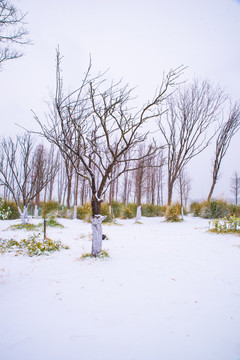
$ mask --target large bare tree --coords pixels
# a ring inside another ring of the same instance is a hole
[[[61,58],[59,50],[57,50],[56,63],[56,91],[46,125],[35,113],[35,118],[41,129],[39,133],[52,143],[56,144],[62,152],[68,156],[75,168],[76,173],[90,184],[92,195],[92,228],[93,234],[92,255],[97,256],[102,248],[102,226],[101,205],[104,195],[113,181],[127,170],[131,169],[139,158],[138,154],[135,150],[136,146],[142,143],[147,143],[150,139],[150,132],[143,128],[149,120],[153,120],[157,116],[156,109],[169,95],[169,91],[174,85],[183,68],[170,71],[164,78],[157,93],[151,101],[133,114],[129,107],[132,107],[133,90],[119,83],[107,83],[101,74],[95,77],[90,76],[91,63],[78,89],[66,94],[64,90],[61,66]],[[152,144],[148,149],[148,153],[141,156],[142,159],[157,151],[157,147]],[[118,170],[114,177],[113,168],[118,165]],[[126,156],[131,149],[133,158]],[[82,167],[78,166],[81,162]]]
[[[205,81],[201,82],[195,80],[189,85],[184,85],[169,98],[167,106],[168,110],[160,116],[159,127],[165,139],[167,147],[168,187],[168,205],[171,205],[174,185],[178,177],[180,172],[187,163],[206,148],[215,134],[214,128],[211,125],[218,119],[220,108],[225,99],[222,91],[218,88],[214,88],[209,82]]]
[[[9,60],[20,58],[23,54],[22,49],[21,51],[20,46],[25,45],[31,43],[27,37],[28,31],[26,27],[25,20],[26,14],[22,14],[12,3],[11,1],[5,0],[1,0],[0,3],[0,68],[2,63]]]
[[[210,201],[216,184],[219,177],[219,172],[222,161],[229,147],[231,141],[234,135],[236,134],[240,127],[240,104],[235,104],[230,110],[227,120],[220,126],[218,134],[216,141],[215,149],[215,153],[212,170],[212,182],[208,196],[208,201]]]

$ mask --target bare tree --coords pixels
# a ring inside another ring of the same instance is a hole
[[[7,139],[2,139],[0,146],[1,146],[0,173],[0,185],[7,187],[17,205],[23,223],[28,222],[28,216],[27,211],[29,203],[38,195],[51,179],[53,172],[49,173],[46,169],[48,168],[42,166],[43,164],[39,154],[42,150],[38,148],[35,153],[33,141],[29,134],[25,134],[21,136],[17,136],[15,141],[11,138]],[[57,170],[56,166],[55,170]]]
[[[225,100],[225,97],[219,88],[214,88],[208,81],[198,82],[196,79],[191,85],[182,87],[168,99],[168,106],[169,110],[160,116],[159,127],[165,139],[168,152],[167,158],[168,174],[168,205],[171,205],[174,184],[184,166],[194,157],[204,150],[209,144],[215,133],[210,126],[217,120],[221,106]]]
[[[240,190],[240,178],[237,173],[238,172],[234,172],[234,173],[231,179],[231,191],[234,196],[235,199],[235,203],[237,206],[238,202],[238,197]]]
[[[97,257],[102,247],[102,226],[101,205],[104,195],[113,181],[127,170],[134,168],[134,162],[140,158],[134,149],[138,145],[148,141],[150,131],[144,131],[143,128],[149,119],[153,119],[158,115],[153,111],[169,95],[168,91],[174,84],[181,72],[182,68],[170,71],[164,79],[160,88],[153,100],[148,102],[140,111],[132,114],[129,108],[132,98],[132,89],[119,83],[108,85],[101,75],[94,78],[90,76],[91,63],[79,88],[68,95],[64,94],[62,74],[60,65],[61,59],[59,49],[57,53],[56,84],[56,92],[51,113],[48,118],[48,125],[45,125],[35,114],[35,118],[41,129],[40,133],[57,146],[67,155],[75,168],[76,172],[88,182],[91,188],[92,222],[93,239],[92,246],[92,255]],[[141,158],[154,154],[158,149],[153,144]],[[112,171],[117,164],[120,168],[115,178]],[[133,150],[133,157],[128,159],[127,152]],[[76,165],[80,162],[85,171]]]
[[[212,182],[210,190],[208,196],[208,201],[210,201],[216,184],[219,177],[219,172],[223,157],[224,157],[229,147],[231,141],[234,135],[236,134],[240,127],[240,108],[239,104],[235,104],[231,109],[227,121],[223,123],[220,127],[216,141],[215,150],[215,157],[213,162],[212,177]]]
[[[191,189],[191,180],[187,174],[185,170],[186,169],[181,169],[181,170],[178,177],[178,190],[180,197],[180,203],[181,207],[182,217],[183,219],[183,208],[187,206],[187,203]]]
[[[33,157],[34,159],[33,167],[32,172],[32,183],[34,184],[35,188],[36,195],[34,201],[35,199],[35,206],[34,217],[38,217],[38,212],[40,200],[40,193],[42,189],[41,182],[44,175],[45,169],[48,165],[47,152],[43,145],[41,144],[36,147],[35,152]]]
[[[159,205],[163,206],[164,200],[164,183],[165,185],[164,176],[164,166],[158,166],[158,168],[156,170],[156,179],[157,187],[156,185],[157,197],[157,205]],[[159,155],[158,161],[157,163],[158,165],[166,163],[165,162],[164,152],[162,150]]]
[[[0,3],[0,67],[6,60],[16,59],[22,56],[23,52],[21,51],[19,46],[25,45],[30,43],[29,39],[27,38],[28,32],[25,25],[25,20],[26,14],[22,14],[12,3],[11,1],[5,0],[1,0]]]

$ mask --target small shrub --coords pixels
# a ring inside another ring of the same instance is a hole
[[[13,239],[7,240],[2,240],[0,244],[0,253],[10,252],[14,252],[20,255],[20,254],[27,255],[31,257],[33,256],[46,255],[55,251],[59,251],[62,249],[69,249],[69,247],[64,245],[59,241],[56,242],[50,239],[38,240],[40,234],[34,234],[27,239],[23,239],[19,241]]]
[[[57,217],[64,218],[72,218],[73,216],[73,210],[68,210],[66,206],[58,204],[60,205],[58,205],[57,214],[56,212]]]
[[[47,227],[51,227],[64,228],[64,226],[58,222],[53,218],[52,218],[46,221],[46,223]]]
[[[16,204],[14,201],[10,201],[4,200],[3,203],[3,208],[7,209],[10,208],[10,212],[11,212],[9,216],[8,215],[8,219],[12,220],[15,219],[19,219],[20,217],[20,216],[17,205]]]
[[[5,220],[9,218],[11,214],[11,211],[10,206],[6,205],[6,204],[4,205],[1,198],[0,199],[0,220]]]
[[[37,230],[41,228],[42,224],[32,224],[30,223],[24,224],[20,223],[22,224],[11,225],[9,229],[14,230],[23,230],[32,231]]]
[[[190,212],[194,214],[193,215],[196,217],[200,217],[201,216],[201,212],[203,204],[198,202],[192,202],[190,206]]]
[[[202,203],[201,216],[201,217],[209,219],[212,219],[223,218],[227,216],[229,212],[228,203],[222,200],[212,200],[210,201],[206,201]]]
[[[160,206],[159,212],[160,210],[159,215],[160,216],[162,217],[166,215],[167,206],[165,204],[164,206]]]
[[[240,206],[238,205],[233,204],[229,204],[228,207],[230,217],[231,216],[233,216],[240,217]]]
[[[85,203],[84,205],[80,206],[77,207],[77,218],[83,220],[90,222],[91,217],[92,215],[92,211],[91,204],[89,203]]]
[[[123,207],[122,216],[123,219],[131,219],[135,217],[136,216],[137,206],[136,204],[128,204]]]
[[[231,216],[223,218],[215,219],[210,222],[210,226],[212,226],[213,227],[209,230],[212,232],[223,233],[232,233],[239,232],[240,220],[240,218],[238,217],[232,216]]]
[[[53,201],[46,202],[42,204],[42,218],[51,217],[55,217],[57,215],[58,211],[59,203],[55,201],[51,200]]]
[[[114,218],[120,218],[122,214],[123,206],[123,204],[113,201],[112,202],[112,206],[111,204],[112,209],[112,213]]]
[[[111,223],[113,220],[113,218],[109,212],[109,205],[106,203],[102,203],[101,206],[101,214],[102,216],[106,216],[105,220],[102,222],[107,223]]]
[[[180,218],[181,212],[181,207],[179,203],[177,203],[167,207],[166,214],[165,219],[166,217],[166,221],[171,222],[178,222],[183,220]]]
[[[142,212],[142,216],[149,217],[156,217],[161,215],[161,207],[157,205],[151,204],[143,204],[141,207]]]

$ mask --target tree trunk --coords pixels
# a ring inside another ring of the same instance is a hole
[[[34,213],[34,218],[37,218],[38,216],[38,206],[39,205],[35,204]]]
[[[136,217],[135,222],[137,222],[141,220],[141,206],[140,204],[137,208],[137,213]]]
[[[75,184],[74,199],[74,210],[73,219],[77,219],[77,209],[78,191],[79,179],[78,174],[76,174],[75,179]]]
[[[71,178],[68,178],[67,191],[67,208],[69,211],[70,207],[71,195],[72,185]]]
[[[28,213],[28,209],[27,206],[24,206],[23,210],[22,212],[19,206],[18,208],[21,218],[22,224],[27,224],[29,221]]]
[[[92,242],[92,256],[96,257],[102,250],[102,221],[106,218],[105,216],[101,216],[101,206],[102,200],[97,198],[94,194],[91,201],[92,209],[92,233],[93,237]]]
[[[216,183],[217,182],[213,181],[211,187],[207,200],[208,201],[210,201],[212,197],[213,191]]]
[[[96,257],[102,250],[102,221],[106,218],[100,215],[96,215],[93,219],[92,217],[92,233],[93,237],[92,244],[92,256]]]
[[[74,205],[74,208],[73,219],[77,219],[77,205]]]
[[[168,182],[168,200],[167,205],[170,206],[171,206],[172,200],[173,187],[173,183],[172,182]]]

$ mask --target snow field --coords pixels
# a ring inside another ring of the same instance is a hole
[[[117,221],[123,225],[103,225],[103,231],[110,240],[103,241],[103,248],[108,250],[110,258],[105,260],[95,259],[80,260],[82,253],[91,251],[91,225],[78,220],[59,219],[65,229],[47,229],[47,236],[54,240],[60,240],[66,245],[70,245],[70,250],[62,250],[49,256],[31,257],[6,254],[0,256],[0,346],[1,360],[66,360],[192,360],[240,360],[240,237],[233,235],[218,235],[207,232],[209,221],[188,216],[183,223],[165,223],[161,218],[142,218],[143,224],[135,224],[133,220]],[[26,238],[30,232],[4,230],[19,221],[0,221],[1,238]]]

